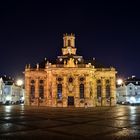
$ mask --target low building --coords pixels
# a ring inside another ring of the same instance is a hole
[[[116,106],[116,72],[115,68],[109,66],[109,67],[100,64],[96,59],[88,60],[85,59],[81,56],[76,53],[77,49],[75,46],[75,36],[72,34],[64,34],[63,40],[62,55],[58,56],[55,61],[49,61],[45,59],[40,63],[35,66],[37,67],[27,65],[25,69],[25,105],[36,106],[64,107],[74,106],[75,107],[83,107],[87,106],[91,107],[100,106]]]
[[[140,79],[139,79],[134,76],[133,76],[131,77],[130,77],[124,80],[122,84],[118,86],[117,87],[117,91],[116,89],[117,95],[117,102],[119,103],[125,104],[129,103],[127,104],[131,103],[130,104],[136,103],[140,103]]]
[[[0,78],[0,103],[1,105],[3,101],[3,97],[4,87],[4,83],[2,78]]]
[[[3,76],[2,78],[1,76],[0,85],[0,93],[1,91],[0,98],[0,102],[3,104],[16,104],[22,102],[24,102],[24,90],[22,86],[20,86],[16,85],[14,81],[11,77]]]

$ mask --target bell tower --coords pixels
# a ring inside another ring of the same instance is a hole
[[[64,34],[63,39],[63,43],[62,54],[65,55],[76,55],[75,41],[75,35],[71,33],[72,34],[66,34],[68,33]]]

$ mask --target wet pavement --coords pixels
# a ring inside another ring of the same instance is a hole
[[[65,139],[76,140],[83,139],[81,140],[87,139],[94,140],[99,139],[104,140],[108,139],[109,140],[123,140],[127,139],[131,140],[140,140],[140,106],[125,106],[109,107],[83,108],[63,108],[35,107],[31,107],[14,105],[12,106],[0,106],[0,140],[18,139],[27,139],[25,140],[32,139],[30,140],[39,139],[44,139],[48,140],[55,139]]]

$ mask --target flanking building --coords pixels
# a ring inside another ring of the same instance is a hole
[[[124,80],[121,85],[118,85],[116,90],[117,96],[117,102],[123,104],[138,104],[136,103],[140,104],[140,79],[135,77],[136,76],[131,76],[133,77],[130,77]]]
[[[23,86],[18,86],[13,79],[14,78],[9,77],[5,75],[6,76],[2,76],[0,79],[0,104],[18,104],[24,102],[24,90]]]
[[[116,72],[115,68],[111,67],[106,67],[100,64],[94,59],[90,60],[86,60],[81,56],[76,53],[77,49],[75,46],[75,36],[72,34],[65,34],[63,37],[62,55],[57,57],[55,62],[44,59],[41,63],[37,64],[36,67],[32,67],[29,65],[26,66],[25,71],[25,105],[36,106],[64,107],[74,106],[75,107],[82,107],[87,106],[91,107],[100,106],[116,106]]]

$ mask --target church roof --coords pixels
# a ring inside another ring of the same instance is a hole
[[[92,65],[96,68],[106,68],[110,67],[102,63],[98,60],[94,59],[95,60],[84,60],[85,65],[86,64],[91,63],[91,65]]]
[[[53,59],[49,61],[46,59],[45,59],[39,63],[39,68],[45,68],[45,66],[48,62],[52,64],[61,65],[63,65],[65,60],[67,60],[71,58],[75,59],[73,60],[76,61],[77,59],[77,64],[78,64],[84,67],[85,65],[90,63],[92,65],[96,68],[108,68],[110,67],[102,63],[98,60],[94,59],[95,60],[87,60],[89,59],[85,60],[84,60],[82,56],[74,55],[64,55],[62,56],[58,56],[58,58],[57,59]],[[33,67],[36,68],[36,66]],[[79,59],[80,57],[80,61]]]

